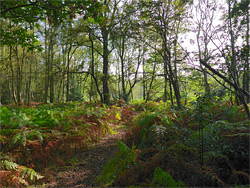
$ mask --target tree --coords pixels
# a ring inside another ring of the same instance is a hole
[[[205,91],[206,93],[210,93],[210,87],[208,81],[208,75],[205,68],[204,67],[201,62],[202,62],[206,61],[213,51],[214,50],[210,50],[208,46],[211,41],[210,40],[210,36],[213,35],[212,24],[214,21],[216,6],[215,2],[212,3],[207,0],[198,1],[198,4],[195,6],[196,12],[195,14],[198,16],[196,25],[198,26],[197,31],[197,39],[198,51],[198,55],[200,66],[200,68],[203,74]],[[202,40],[202,42],[199,41]]]
[[[236,50],[235,46],[237,38],[234,32],[233,24],[232,19],[232,6],[235,6],[235,2],[228,1],[228,7],[226,21],[223,27],[223,32],[219,26],[215,30],[211,30],[211,25],[209,30],[202,28],[204,27],[199,27],[199,33],[201,31],[205,33],[202,41],[205,45],[209,40],[214,46],[218,53],[218,57],[206,54],[202,60],[200,55],[199,60],[202,65],[210,71],[205,71],[212,76],[227,89],[231,90],[240,101],[244,106],[248,117],[250,120],[250,115],[249,108],[244,98],[250,96],[249,92],[242,88],[239,79],[240,68],[241,62],[235,62],[239,59],[236,58]],[[216,77],[217,76],[235,90],[233,91],[224,84],[221,83]],[[214,67],[215,64],[221,61],[221,57],[224,59],[224,63],[220,63],[220,69]],[[209,9],[203,10],[203,12],[208,11],[212,11],[210,10],[215,9],[218,7],[209,5],[205,7],[211,8]],[[223,42],[221,39],[216,33],[220,33],[225,40]],[[213,21],[207,15],[206,19],[210,19],[210,24]],[[225,66],[227,67],[227,71],[223,71]],[[219,41],[221,44],[216,43],[215,40]]]
[[[151,45],[147,42],[148,45],[157,50],[162,57],[164,61],[165,88],[166,93],[166,87],[167,81],[169,81],[170,91],[172,97],[172,88],[173,88],[177,105],[181,109],[181,101],[180,103],[181,98],[180,94],[178,77],[177,72],[177,62],[180,61],[177,57],[177,46],[178,34],[184,31],[184,27],[180,27],[184,22],[184,17],[186,14],[186,8],[187,2],[178,0],[174,1],[168,1],[164,0],[159,2],[147,1],[143,1],[139,4],[142,7],[141,12],[141,19],[142,17],[141,25],[143,28],[148,30],[150,35],[155,34],[158,38],[153,37],[154,43],[159,42],[156,46]],[[165,99],[167,95],[165,92],[165,97]],[[161,42],[157,39],[160,38]],[[172,102],[173,105],[173,99]]]

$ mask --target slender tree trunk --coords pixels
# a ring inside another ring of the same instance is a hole
[[[246,59],[245,66],[246,64],[246,69],[244,73],[245,77],[246,77],[245,79],[244,86],[245,84],[245,89],[249,94],[250,92],[250,61],[249,63],[250,59],[249,57],[250,51],[249,38],[250,28],[249,29],[250,22],[249,24],[250,20],[249,19],[250,15],[248,10],[247,17],[247,27],[246,36],[247,50]],[[250,96],[247,96],[246,99],[247,103],[250,103]]]
[[[173,106],[174,105],[173,96],[172,83],[170,79],[169,78],[169,83],[170,95],[171,105]]]
[[[71,43],[70,46],[68,50],[67,57],[67,74],[66,89],[66,101],[69,102],[70,98],[69,100],[69,96],[70,82],[70,71],[69,73],[70,67],[70,52],[72,47]]]
[[[125,45],[125,41],[124,36],[121,40],[121,48],[119,52],[119,54],[121,62],[121,72],[122,88],[122,96],[125,101],[129,100],[128,99],[128,98],[126,94],[125,81],[125,77],[124,62],[124,57]]]
[[[121,96],[120,85],[121,79],[120,70],[119,63],[117,63],[116,70],[116,75],[118,75],[118,84],[117,82],[118,95],[119,101],[122,97]]]
[[[229,0],[228,3],[229,25],[228,24],[229,29],[231,46],[232,53],[231,66],[229,68],[229,72],[231,73],[231,77],[232,77],[234,83],[238,86],[239,86],[238,73],[237,75],[236,67],[236,63],[235,46],[234,35],[233,31],[232,20],[231,1]],[[241,98],[237,88],[235,88],[235,100],[237,105],[239,104],[238,99],[240,99]]]
[[[171,63],[170,54],[169,52],[168,66],[169,76],[171,84],[170,85],[172,84],[173,86],[174,91],[177,104],[178,107],[181,108],[180,97],[179,89],[175,79],[174,80],[174,75],[172,69],[172,67],[170,61]]]
[[[152,74],[151,80],[148,91],[147,90],[147,95],[146,102],[148,102],[150,97],[150,93],[152,89],[152,85],[155,77],[156,67],[156,59],[155,57],[155,61]]]
[[[94,63],[95,59],[94,54],[94,43],[91,36],[91,32],[90,34],[91,31],[89,31],[89,38],[91,42],[91,66],[90,64],[91,68],[91,81],[92,83],[92,78],[94,79],[96,88],[98,93],[100,97],[100,99],[103,103],[104,102],[103,97],[99,88],[98,81],[95,75],[95,67]],[[91,87],[91,92],[93,88]],[[90,85],[92,86],[92,84]],[[90,99],[91,101],[91,98]]]
[[[175,75],[172,69],[171,60],[171,53],[168,47],[167,46],[166,32],[163,36],[165,37],[163,41],[164,42],[163,47],[164,45],[164,60],[168,67],[169,79],[170,83],[171,81],[170,88],[170,93],[171,91],[171,84],[172,84],[174,91],[175,96],[178,108],[181,108],[180,97],[179,87],[177,79],[175,76]],[[171,102],[173,102],[172,100]],[[172,96],[172,93],[171,94]]]
[[[28,89],[27,93],[28,97],[27,95],[27,104],[29,107],[31,100],[31,89],[32,75],[32,69],[33,55],[34,55],[32,50],[32,54],[29,70],[29,80],[28,78],[29,82],[28,80],[28,86],[27,91]]]
[[[50,38],[49,51],[49,73],[50,71],[49,77],[49,81],[50,85],[49,83],[50,91],[50,103],[53,103],[54,101],[54,76],[53,69],[54,53],[54,41],[53,37],[54,39],[55,29],[56,31],[55,26],[54,28],[51,28]],[[53,32],[52,30],[53,29]]]
[[[17,105],[17,101],[16,96],[14,84],[15,81],[14,72],[12,61],[12,46],[10,46],[10,52],[9,56],[11,71],[12,78],[11,81],[11,86],[13,99],[15,104]]]
[[[63,78],[61,78],[59,84],[57,96],[57,101],[60,102],[60,95],[63,81]]]
[[[167,73],[167,67],[165,61],[164,62],[164,102],[167,102],[167,80],[168,82]]]
[[[62,48],[63,62],[63,66],[64,72],[67,72],[67,66],[66,68],[67,64],[67,59],[66,46],[63,46],[62,44]],[[62,79],[62,102],[65,102],[65,75],[63,72]],[[67,77],[67,74],[66,75]]]
[[[130,79],[129,82],[130,87],[128,93],[124,93],[126,94],[127,101],[128,100],[128,96],[131,95],[132,100],[133,98],[133,89],[135,85],[137,82],[137,78],[140,65],[141,61],[140,60],[141,52],[140,48],[139,51],[137,63],[137,69],[136,70],[133,84],[132,85]]]
[[[175,88],[176,86],[175,91],[176,89],[175,94],[176,96],[177,94],[176,98],[178,107],[180,108],[181,107],[180,98],[181,100],[180,91],[178,76],[177,63],[178,59],[177,58],[177,43],[178,37],[177,32],[178,34],[178,28],[177,30],[176,35],[175,39],[176,38],[174,42],[174,76]],[[179,25],[178,23],[178,27],[179,29]]]
[[[205,52],[202,52],[201,50],[201,46],[199,40],[201,28],[201,24],[199,24],[199,27],[197,37],[196,36],[198,47],[199,52],[198,55],[200,63],[200,68],[202,71],[204,80],[205,92],[206,93],[210,93],[210,86],[208,82],[208,76],[206,70],[207,69],[202,67],[202,62],[203,62],[207,63],[208,55],[208,51],[207,44],[208,46],[207,39],[207,35],[205,32],[204,46],[205,44]]]
[[[143,57],[143,100],[146,100],[146,91],[147,89],[146,80],[145,76],[146,78],[145,73],[145,61]]]
[[[45,81],[45,87],[44,85],[45,89],[44,98],[44,103],[47,103],[48,94],[49,84],[49,68],[48,55],[48,51],[47,47],[48,49],[47,40],[48,36],[47,25],[46,20],[47,22],[47,18],[45,18],[45,68],[46,72]]]
[[[108,31],[106,27],[104,27],[103,29],[102,27],[103,44],[103,80],[102,78],[103,82],[103,100],[105,104],[109,104],[110,102],[110,97],[108,83],[109,76],[108,74],[109,62],[108,57],[109,53],[108,48]]]
[[[19,57],[18,52],[18,48],[16,45],[15,53],[16,51],[17,63],[17,72],[16,76],[17,74],[16,85],[16,91],[17,101],[17,105],[20,106],[21,104],[22,99],[21,97],[22,95],[21,96],[22,90],[22,79],[23,81],[22,76],[23,76],[22,73],[22,69],[24,61],[24,47],[23,49],[23,53],[21,58]]]

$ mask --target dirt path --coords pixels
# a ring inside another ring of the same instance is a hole
[[[105,136],[98,144],[93,144],[90,148],[85,151],[79,153],[76,157],[77,161],[74,166],[66,166],[58,172],[56,173],[53,181],[45,185],[47,187],[91,187],[95,186],[95,178],[101,174],[103,168],[114,155],[117,150],[117,140],[123,138],[128,130],[126,129],[119,129],[121,130],[116,130],[117,134]]]

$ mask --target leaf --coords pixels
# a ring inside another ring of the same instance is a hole
[[[17,170],[18,166],[19,165],[15,163],[10,161],[5,160],[0,162],[3,163],[7,170]]]
[[[116,112],[116,116],[115,117],[119,120],[121,120],[120,113],[118,112]]]
[[[161,169],[162,168],[157,167],[154,172],[154,176],[152,182],[150,183],[150,187],[185,187],[184,183],[180,181],[176,182],[169,173],[166,172]]]

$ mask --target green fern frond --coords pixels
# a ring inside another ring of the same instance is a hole
[[[18,177],[19,182],[26,185],[28,183],[24,180],[26,179],[29,179],[30,182],[34,182],[35,181],[43,178],[43,176],[42,176],[33,170],[33,169],[25,167],[26,166],[20,166],[17,164],[11,161],[6,160],[2,160],[4,161],[1,161],[1,166],[5,169],[9,170],[10,171],[20,171],[21,175],[21,177]]]
[[[97,181],[100,185],[105,187],[111,185],[114,181],[117,175],[119,175],[125,172],[126,169],[130,168],[131,165],[134,165],[136,158],[136,156],[135,147],[130,148],[125,144],[122,141],[118,140],[117,145],[118,150],[119,148],[119,153],[105,166],[102,173],[97,179]]]
[[[166,145],[166,140],[165,136],[167,132],[167,128],[161,125],[154,125],[151,127],[151,131],[155,134],[154,135],[156,141],[156,145],[159,145],[161,148],[165,143]]]
[[[19,165],[15,163],[7,160],[3,160],[5,161],[1,161],[1,165],[2,163],[1,167],[2,166],[8,170],[17,170],[18,166]]]
[[[39,131],[41,130],[35,129],[33,130],[31,130],[28,132],[26,138],[27,136],[27,139],[31,140],[38,139],[39,141],[43,141],[43,137],[41,132]]]
[[[22,166],[21,169],[22,178],[26,178],[24,179],[28,178],[30,182],[35,182],[35,181],[43,178],[43,176],[42,176],[33,170],[33,169],[25,167],[26,166]]]
[[[227,160],[228,159],[227,156],[220,152],[212,151],[208,151],[210,152],[206,152],[204,155],[204,158],[207,159],[212,158],[216,159],[217,158],[222,158]]]
[[[22,146],[26,146],[26,142],[27,138],[26,137],[28,132],[25,128],[25,130],[23,130],[20,132],[14,135],[10,143],[14,145],[14,144],[18,143],[22,145]]]
[[[22,146],[26,146],[26,141],[29,140],[34,140],[38,139],[39,141],[43,141],[43,137],[41,132],[39,131],[41,130],[35,129],[30,129],[32,130],[25,129],[21,129],[17,131],[19,132],[15,134],[11,140],[11,142],[10,143],[14,145],[14,144],[18,143],[22,145]]]
[[[157,167],[154,172],[154,176],[152,181],[149,186],[152,187],[168,187],[166,188],[171,187],[185,187],[184,183],[180,181],[176,182],[169,173],[166,172],[161,169],[162,168]]]
[[[166,132],[166,127],[165,127],[161,125],[153,125],[151,128],[154,133],[155,131],[155,134],[158,135],[156,136],[160,138],[163,137]]]

